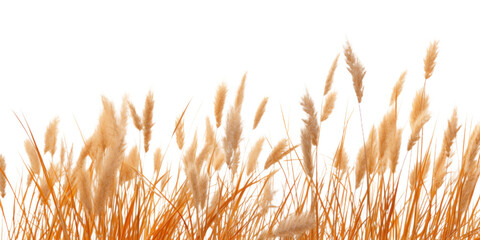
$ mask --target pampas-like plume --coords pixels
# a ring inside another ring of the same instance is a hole
[[[370,131],[368,139],[365,145],[366,146],[362,146],[357,156],[357,159],[355,167],[356,187],[357,188],[359,187],[361,182],[364,177],[366,172],[372,175],[375,171],[376,163],[378,155],[377,149],[377,132],[375,127],[373,126]],[[368,169],[366,168],[368,164]]]
[[[265,184],[264,188],[262,192],[262,196],[259,202],[260,210],[259,214],[260,216],[264,216],[268,211],[268,209],[272,207],[271,203],[273,199],[273,197],[275,193],[273,190],[273,182],[272,178],[268,178],[268,179],[265,183]]]
[[[262,149],[263,141],[264,143],[264,139],[263,137],[259,139],[251,150],[248,156],[247,165],[247,174],[249,175],[256,169],[257,165],[257,161],[259,156]]]
[[[25,149],[30,161],[30,166],[32,170],[33,173],[38,175],[40,172],[40,161],[36,150],[32,143],[31,144],[30,140],[26,140],[25,139],[24,144]]]
[[[220,151],[215,151],[215,154],[213,160],[213,166],[216,171],[218,171],[220,169],[224,162],[226,157],[225,158],[225,154],[223,150],[218,150]]]
[[[416,163],[413,169],[410,173],[409,179],[410,185],[411,190],[413,191],[419,188],[416,187],[419,186],[423,185],[424,181],[429,170],[430,164],[430,155],[428,152],[424,157],[424,159]]]
[[[313,100],[310,96],[308,92],[306,92],[306,94],[302,97],[301,106],[302,106],[304,111],[307,115],[307,119],[303,120],[311,138],[311,141],[314,146],[318,145],[320,130],[319,125],[317,118],[317,112],[316,112]]]
[[[52,120],[49,124],[45,133],[45,144],[44,153],[51,152],[49,153],[53,156],[56,150],[56,143],[57,139],[58,129],[59,118],[57,116],[56,118]]]
[[[175,136],[176,134],[176,141],[177,145],[180,150],[183,149],[184,143],[185,134],[184,133],[184,123],[183,118],[179,118],[181,117],[177,118],[175,125],[176,127]]]
[[[241,139],[242,129],[243,131],[240,112],[235,108],[231,108],[228,114],[225,129],[225,136],[223,140],[225,155],[225,160],[229,168],[231,169],[231,162],[233,154],[237,149]]]
[[[476,184],[480,175],[480,171],[478,167],[478,165],[476,165],[467,170],[468,171],[465,177],[465,179],[462,183],[461,193],[458,205],[458,209],[457,212],[458,216],[460,216],[467,210],[473,195],[473,193],[475,189]]]
[[[253,129],[255,129],[258,125],[265,111],[266,105],[268,101],[268,97],[265,97],[260,104],[257,109],[255,116],[253,125]]]
[[[429,101],[428,94],[427,96],[425,92],[423,88],[417,92],[412,105],[412,110],[410,116],[410,124],[412,132],[411,133],[410,139],[408,143],[407,150],[409,151],[414,146],[416,142],[419,138],[419,134],[425,123],[430,119],[430,115],[428,111]]]
[[[312,151],[312,147],[310,131],[308,131],[306,127],[301,130],[301,142],[303,157],[303,162],[306,174],[312,178],[313,176],[313,171],[314,165],[313,167]]]
[[[247,73],[245,72],[242,78],[241,84],[240,85],[237,91],[237,93],[235,101],[235,105],[234,105],[236,110],[240,112],[242,107],[244,97],[245,83]]]
[[[388,160],[388,154],[392,146],[391,142],[395,132],[396,119],[395,121],[396,114],[394,109],[391,109],[383,118],[380,124],[378,132],[378,142],[379,156],[376,168],[380,174],[384,173],[386,169]]]
[[[140,164],[140,156],[137,145],[133,148],[132,148],[127,157],[122,163],[121,166],[119,178],[119,183],[122,184],[131,180],[135,178]]]
[[[344,132],[341,141],[338,147],[334,156],[333,164],[333,168],[334,167],[341,171],[342,174],[347,171],[348,163],[348,156],[344,148],[345,134],[345,130]]]
[[[271,233],[275,237],[290,237],[304,233],[309,230],[315,227],[315,220],[313,215],[309,214],[304,214],[302,215],[297,215],[291,216],[284,220],[280,222],[276,229]]]
[[[361,103],[362,100],[364,87],[363,86],[363,79],[366,73],[365,69],[353,52],[352,48],[349,42],[347,41],[346,45],[344,48],[344,54],[346,58],[346,62],[348,66],[347,70],[351,73],[353,82],[354,89],[356,94],[358,103]]]
[[[46,177],[48,176],[51,182],[52,186],[59,182],[61,177],[61,172],[62,170],[59,164],[51,164],[47,171],[47,175],[43,177],[40,184],[40,196],[44,202],[45,203],[46,203],[51,193]]]
[[[430,114],[428,112],[424,112],[423,114],[419,116],[419,117],[415,122],[413,126],[410,138],[407,147],[407,149],[409,152],[416,143],[420,137],[420,132],[426,122],[428,122],[430,118]]]
[[[153,122],[153,116],[154,100],[152,91],[149,91],[145,101],[145,105],[143,113],[143,126],[144,132],[143,130],[144,136],[144,146],[145,152],[148,152],[149,148],[149,144],[151,137]]]
[[[325,101],[325,104],[324,104],[321,116],[321,120],[322,122],[328,119],[334,108],[337,95],[337,92],[333,92],[329,94],[328,94]]]
[[[5,174],[6,168],[6,164],[5,159],[3,155],[0,155],[0,194],[2,198],[5,197],[6,193],[5,191],[6,185],[6,172]]]
[[[458,110],[454,109],[451,118],[448,122],[448,126],[444,133],[443,143],[442,144],[442,148],[434,164],[432,176],[432,193],[434,196],[439,187],[440,188],[444,181],[444,177],[445,177],[447,173],[447,169],[450,163],[445,162],[451,155],[451,147],[459,129],[461,128],[456,125],[458,124],[457,111]]]
[[[154,154],[154,171],[155,173],[159,173],[162,163],[162,158],[161,149],[159,148],[157,148]]]
[[[476,156],[477,156],[480,146],[480,124],[477,124],[475,128],[471,134],[469,140],[466,150],[463,157],[463,161],[462,164],[464,169],[471,169],[474,165],[474,161]]]
[[[140,131],[143,129],[143,125],[141,117],[137,114],[135,107],[130,101],[128,104],[131,116],[135,127]]]
[[[435,66],[436,64],[435,60],[436,60],[438,53],[438,41],[435,41],[431,43],[427,51],[427,54],[424,60],[424,66],[425,76],[425,80],[431,77],[432,74]]]
[[[85,210],[88,214],[91,214],[93,209],[92,196],[92,186],[90,177],[88,176],[88,172],[83,169],[82,169],[76,174],[77,178],[77,186],[79,186],[79,191],[80,201]]]
[[[214,106],[214,110],[216,121],[216,126],[218,129],[221,125],[222,121],[222,115],[226,97],[227,92],[227,88],[224,82],[218,86],[215,99]]]
[[[392,141],[391,145],[389,148],[389,166],[392,173],[395,173],[398,162],[402,140],[402,129],[396,129],[394,134],[391,139]]]
[[[287,149],[287,140],[285,139],[283,139],[278,142],[278,143],[272,150],[265,163],[264,169],[266,169],[270,167],[272,165],[281,160],[284,155],[284,153]]]
[[[390,106],[391,105],[397,101],[398,97],[400,94],[403,88],[404,83],[405,81],[405,77],[407,72],[406,71],[402,73],[396,83],[392,91],[390,102]]]
[[[324,92],[324,96],[327,95],[331,88],[333,81],[335,70],[336,70],[338,61],[340,54],[337,54],[336,58],[335,59],[332,64],[330,69],[325,83]]]

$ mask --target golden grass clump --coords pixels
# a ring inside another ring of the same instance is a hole
[[[153,122],[152,120],[153,118],[153,112],[154,104],[153,93],[150,91],[147,95],[145,102],[145,105],[143,113],[143,124],[144,142],[144,146],[145,152],[148,152],[149,148],[149,143],[151,138]]]
[[[153,153],[147,153],[153,136],[153,93],[148,93],[142,118],[125,95],[117,112],[113,102],[102,96],[103,110],[91,135],[85,137],[82,131],[79,143],[69,143],[69,137],[60,142],[60,154],[55,155],[58,118],[51,122],[45,136],[45,150],[41,151],[26,120],[17,117],[27,136],[24,146],[27,155],[25,177],[15,185],[5,172],[5,158],[0,154],[0,195],[7,198],[0,200],[1,238],[12,239],[261,239],[265,238],[288,239],[476,239],[480,237],[479,197],[476,185],[480,176],[480,124],[467,126],[460,132],[458,113],[455,108],[441,137],[426,131],[425,124],[430,118],[429,101],[425,86],[416,93],[410,109],[402,109],[399,95],[403,90],[406,72],[401,74],[393,89],[385,115],[379,119],[368,119],[370,130],[367,137],[364,133],[361,107],[365,71],[348,42],[344,49],[348,70],[352,75],[360,119],[353,120],[351,110],[347,108],[342,128],[320,132],[321,126],[330,115],[338,96],[331,88],[340,55],[335,58],[328,74],[323,95],[318,99],[305,92],[296,108],[305,112],[305,117],[296,116],[296,125],[282,115],[285,136],[271,137],[270,130],[278,134],[281,129],[260,129],[259,120],[265,121],[267,98],[262,101],[253,119],[253,128],[243,128],[241,109],[245,95],[246,73],[242,77],[236,96],[226,114],[224,126],[220,129],[227,90],[225,83],[219,86],[214,97],[214,111],[206,115],[205,127],[199,126],[203,118],[192,117],[195,122],[187,122],[188,105],[170,127],[171,134],[157,137],[168,142],[166,146],[158,145]],[[425,60],[425,78],[429,78],[435,66],[438,45],[435,41],[428,50]],[[404,144],[402,136],[406,123],[411,127],[410,137]],[[355,162],[350,163],[348,155],[352,149],[359,149]],[[140,139],[126,135],[129,128],[138,132]],[[185,136],[194,136],[190,146],[184,146]],[[314,102],[321,99],[321,109],[318,117]],[[171,152],[171,141],[175,141],[181,150]],[[269,156],[263,156],[265,145],[270,148]],[[192,126],[191,134],[183,125]],[[263,168],[257,168],[259,162],[264,162]],[[392,172],[384,174],[388,166]],[[335,150],[334,143],[341,137]],[[263,127],[275,126],[270,122]],[[401,117],[409,115],[407,122]]]

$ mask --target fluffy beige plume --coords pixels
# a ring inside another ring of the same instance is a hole
[[[474,129],[470,136],[467,147],[464,154],[462,164],[464,169],[469,169],[473,168],[474,164],[474,161],[478,153],[480,146],[480,124],[477,124]]]
[[[308,131],[306,127],[301,130],[301,144],[303,156],[303,163],[305,170],[306,174],[312,178],[313,176],[313,168],[314,168],[313,164],[312,151],[312,147],[310,131]]]
[[[337,54],[336,58],[335,59],[332,64],[330,69],[325,83],[324,92],[324,96],[327,95],[331,88],[333,81],[335,70],[336,70],[338,61],[340,54]]]
[[[248,156],[247,165],[247,174],[249,175],[256,169],[257,165],[257,161],[259,156],[262,149],[263,141],[264,143],[264,138],[262,137],[256,142],[254,146],[251,150]]]
[[[6,185],[6,164],[5,159],[3,155],[0,155],[0,195],[2,198],[5,197],[6,193],[5,191]]]
[[[128,124],[129,108],[128,106],[129,104],[128,95],[125,94],[123,97],[122,102],[119,121],[120,131],[122,131],[122,135],[126,135],[127,128]]]
[[[206,127],[205,134],[206,144],[209,145],[214,145],[215,141],[215,133],[213,129],[213,127],[209,118],[207,116],[206,121]]]
[[[133,179],[137,176],[137,172],[139,168],[140,162],[140,156],[139,151],[137,146],[135,146],[135,147],[131,149],[128,155],[124,160],[121,165],[119,177],[119,183],[122,184],[129,181]]]
[[[35,149],[34,145],[29,141],[31,140],[26,140],[25,139],[24,144],[25,149],[30,161],[30,166],[32,170],[33,173],[38,175],[40,172],[40,161],[36,150]]]
[[[333,167],[334,167],[341,171],[342,174],[347,171],[348,165],[348,156],[344,148],[345,134],[345,132],[344,132],[340,143],[338,147],[334,156],[333,163]]]
[[[431,43],[427,51],[427,54],[424,60],[424,64],[425,78],[426,79],[430,78],[433,72],[434,68],[436,64],[435,60],[436,60],[438,53],[438,41],[435,41]]]
[[[420,132],[426,122],[428,122],[430,118],[430,114],[428,112],[424,112],[423,114],[418,117],[413,126],[409,141],[407,146],[407,150],[410,151],[416,143],[420,137]]]
[[[184,123],[183,118],[179,118],[181,117],[177,118],[175,125],[176,127],[175,133],[176,137],[176,141],[177,145],[180,150],[183,149],[184,143],[185,134],[184,133]]]
[[[76,174],[77,178],[77,186],[79,186],[79,191],[80,201],[85,210],[89,215],[93,212],[92,193],[92,184],[88,172],[83,169],[82,169]]]
[[[131,116],[135,127],[140,131],[143,129],[143,125],[141,117],[137,114],[135,107],[130,101],[128,104]]]
[[[153,117],[154,99],[152,91],[149,91],[149,92],[146,98],[145,103],[143,114],[143,120],[144,146],[145,152],[148,152],[149,148],[149,143],[151,139],[152,128],[153,124]]]
[[[467,210],[473,196],[473,193],[478,180],[480,174],[480,170],[477,161],[476,165],[467,170],[466,177],[465,175],[464,180],[462,183],[460,199],[459,200],[457,214],[460,216]]]
[[[271,233],[275,237],[291,237],[302,234],[306,232],[315,227],[315,220],[313,215],[309,214],[304,214],[302,215],[295,215],[291,216],[284,220],[280,222],[276,229]]]
[[[218,150],[220,151],[215,151],[215,154],[213,160],[213,166],[216,171],[218,171],[221,167],[223,164],[225,160],[225,154],[223,150]]]
[[[287,149],[287,140],[282,138],[272,150],[265,163],[264,169],[267,169],[272,165],[281,160],[282,157],[284,153]]]
[[[358,103],[361,103],[362,100],[364,87],[363,86],[363,79],[366,73],[365,69],[353,52],[352,48],[349,42],[347,41],[346,45],[344,48],[344,54],[346,58],[346,62],[348,66],[347,70],[351,73],[353,82],[354,89],[357,97]]]
[[[396,83],[392,91],[390,102],[390,105],[392,105],[397,101],[398,97],[400,94],[403,88],[404,83],[405,81],[405,77],[407,72],[406,71],[402,73]]]
[[[303,120],[311,138],[311,141],[314,146],[318,145],[320,130],[319,125],[317,118],[317,113],[315,109],[314,102],[308,92],[306,92],[306,94],[302,97],[301,106],[302,106],[304,111],[307,115],[307,119]]]
[[[56,183],[60,181],[62,174],[62,170],[59,164],[53,164],[51,165],[50,165],[47,171],[47,175],[50,180],[51,185],[52,183],[52,188]],[[40,183],[40,196],[44,203],[46,203],[51,193],[50,189],[46,176],[43,176],[43,177]]]
[[[322,122],[328,119],[328,118],[332,112],[335,106],[336,96],[337,98],[337,92],[333,92],[329,94],[328,94],[326,98],[321,116],[321,120]]]
[[[365,145],[361,147],[361,148],[357,156],[357,159],[355,167],[355,171],[356,189],[360,186],[362,180],[367,172],[372,175],[375,171],[376,163],[378,155],[377,138],[377,132],[375,126],[372,126],[369,135],[368,139]],[[367,167],[368,164],[368,169]]]
[[[423,88],[417,92],[413,102],[410,117],[411,135],[408,144],[407,149],[409,152],[418,140],[420,136],[419,135],[421,130],[425,124],[430,118],[430,114],[428,111],[429,102],[429,98],[426,94]]]
[[[396,129],[391,139],[391,145],[389,148],[389,166],[392,173],[395,173],[399,158],[402,140],[402,129]]]
[[[218,86],[215,99],[214,106],[214,110],[216,122],[216,126],[218,129],[221,125],[222,121],[222,115],[226,97],[227,93],[227,88],[224,82]]]
[[[45,144],[44,153],[51,152],[49,153],[53,156],[56,150],[56,143],[57,139],[58,129],[59,118],[57,117],[50,122],[45,133]]]
[[[391,109],[383,118],[379,126],[378,133],[378,147],[379,155],[377,164],[376,168],[379,173],[382,174],[385,172],[387,165],[390,149],[392,146],[392,142],[396,127],[396,122],[395,118],[396,114],[394,109]]]
[[[157,148],[154,153],[154,172],[159,173],[162,163],[162,156],[161,149],[159,148]]]
[[[275,193],[273,190],[273,181],[271,177],[266,180],[262,193],[262,196],[258,204],[260,208],[259,216],[264,216],[268,211],[268,209],[272,207],[271,203],[273,199],[273,197]]]
[[[450,164],[446,162],[451,155],[451,147],[459,129],[458,124],[457,111],[458,110],[454,109],[451,118],[448,122],[448,126],[444,133],[443,143],[442,144],[442,148],[434,164],[432,176],[432,195],[435,195],[437,190],[443,185],[444,179],[447,173],[447,169]]]
[[[225,129],[225,136],[223,140],[225,155],[225,161],[231,170],[231,164],[234,151],[237,151],[241,138],[243,128],[242,125],[240,112],[235,109],[236,108],[231,108],[227,116],[226,124]]]
[[[193,195],[194,202],[197,209],[203,208],[205,206],[206,194],[206,190],[208,186],[208,179],[204,176],[200,176],[200,170],[196,166],[195,161],[197,146],[197,137],[196,132],[193,141],[191,145],[186,152],[183,158],[183,160],[185,167],[185,173],[187,177],[189,187]]]
[[[267,102],[268,102],[268,97],[265,97],[260,104],[257,109],[255,116],[253,125],[253,129],[255,129],[258,125],[265,111]]]
[[[245,72],[242,78],[241,83],[237,91],[236,99],[235,100],[235,105],[234,105],[236,110],[240,112],[242,107],[244,96],[245,85],[246,77],[247,73]]]

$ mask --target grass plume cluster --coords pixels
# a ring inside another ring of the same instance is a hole
[[[0,208],[5,236],[11,239],[305,239],[477,239],[480,235],[479,196],[474,190],[479,177],[480,123],[468,132],[461,126],[455,108],[448,122],[439,124],[445,126],[441,147],[436,147],[435,141],[424,136],[424,128],[430,122],[429,99],[426,82],[432,80],[438,53],[438,41],[428,47],[424,63],[424,83],[413,99],[408,123],[399,122],[399,102],[407,72],[402,73],[393,88],[384,116],[365,135],[361,121],[362,136],[353,136],[363,140],[354,156],[347,151],[347,126],[353,125],[347,117],[337,139],[341,139],[334,152],[329,153],[322,149],[321,139],[334,139],[321,133],[322,125],[329,125],[329,118],[335,110],[337,91],[332,90],[341,54],[336,56],[326,77],[323,95],[308,91],[299,101],[298,108],[304,111],[303,116],[294,116],[304,121],[300,129],[289,129],[284,118],[285,138],[271,139],[264,136],[248,140],[249,134],[269,125],[261,122],[262,116],[269,111],[268,98],[260,99],[255,116],[242,116],[242,106],[251,85],[245,73],[236,91],[228,91],[225,83],[220,84],[212,99],[213,105],[202,129],[198,123],[194,132],[186,131],[185,124],[193,125],[187,117],[188,104],[172,125],[170,139],[175,142],[181,154],[176,157],[168,156],[168,146],[160,146],[151,139],[155,132],[156,107],[153,92],[147,93],[142,116],[138,113],[135,104],[125,97],[119,107],[107,98],[102,98],[103,109],[94,132],[74,147],[58,139],[60,119],[56,118],[47,127],[44,143],[37,142],[26,120],[18,118],[27,135],[23,154],[27,173],[19,184],[10,182],[7,166],[10,160],[0,155],[0,196],[13,198],[13,206],[6,206],[0,198]],[[343,51],[347,69],[351,75],[361,120],[361,107],[364,88],[368,88],[366,71],[348,41]],[[138,142],[131,147],[125,138],[129,130],[138,133]],[[459,159],[458,169],[452,169],[452,159]],[[457,136],[463,128],[463,142]]]

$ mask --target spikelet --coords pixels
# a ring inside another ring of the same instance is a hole
[[[477,164],[476,166],[472,166],[469,170],[468,168],[466,174],[462,183],[460,198],[458,204],[458,208],[457,212],[458,216],[460,216],[467,210],[473,195],[474,190],[480,174],[480,171]]]
[[[413,169],[410,173],[409,179],[410,185],[411,190],[413,191],[417,189],[417,186],[422,186],[423,184],[429,169],[430,165],[430,154],[428,153],[424,156],[423,160],[416,163]]]
[[[420,132],[422,128],[425,124],[430,119],[430,115],[428,112],[424,112],[423,114],[419,116],[419,117],[415,122],[413,126],[410,138],[407,147],[407,149],[409,152],[416,143],[420,137]]]
[[[155,173],[159,173],[162,163],[162,155],[161,150],[162,149],[158,148],[155,150],[154,157],[154,171]]]
[[[305,170],[306,174],[312,178],[313,176],[313,171],[314,165],[313,167],[312,150],[311,137],[310,132],[306,129],[308,128],[303,128],[301,131],[301,142],[303,157],[303,163]]]
[[[183,149],[184,143],[185,134],[184,133],[184,123],[183,118],[179,117],[179,119],[178,117],[175,124],[176,128],[175,133],[176,137],[176,141],[177,145],[180,150]]]
[[[427,96],[425,92],[423,87],[416,95],[412,104],[412,110],[410,116],[410,124],[412,132],[408,143],[407,150],[409,151],[413,147],[420,137],[419,134],[425,123],[430,119],[430,115],[428,111],[429,101],[428,94]]]
[[[353,82],[354,89],[357,97],[358,103],[361,103],[362,100],[364,87],[363,86],[363,79],[366,73],[364,68],[363,66],[353,52],[352,48],[349,42],[347,41],[346,45],[344,48],[344,54],[346,58],[346,62],[348,66],[347,70],[351,73]]]
[[[388,158],[388,154],[392,146],[391,143],[395,130],[396,121],[395,118],[395,112],[392,108],[383,118],[380,124],[378,132],[378,142],[379,156],[377,164],[377,171],[382,175],[385,171],[387,166]]]
[[[122,131],[122,135],[126,135],[128,123],[129,109],[128,104],[129,106],[128,95],[125,94],[123,97],[122,102],[120,114],[119,125],[120,129],[118,130]]]
[[[402,129],[396,129],[394,135],[393,135],[391,140],[392,140],[391,146],[389,148],[389,166],[392,173],[396,173],[396,165],[397,167],[399,157],[402,140]]]
[[[140,131],[143,129],[143,125],[141,117],[138,115],[134,106],[130,101],[128,104],[131,116],[135,127]]]
[[[321,120],[320,121],[322,122],[328,119],[328,118],[332,112],[335,106],[336,96],[337,98],[337,93],[335,92],[331,92],[333,93],[328,94],[325,101],[325,104],[324,104],[321,116]]]
[[[435,41],[431,43],[427,51],[427,54],[424,60],[424,66],[425,76],[425,80],[431,77],[432,74],[435,66],[436,64],[435,60],[436,60],[438,53],[438,41]]]
[[[348,156],[344,148],[345,134],[345,130],[344,133],[342,137],[342,139],[336,151],[335,156],[334,154],[333,167],[334,167],[340,171],[341,171],[341,175],[342,174],[347,171],[348,163]]]
[[[266,169],[270,167],[272,165],[281,160],[283,155],[286,150],[287,146],[287,140],[282,138],[272,150],[265,163],[264,169]]]
[[[302,97],[301,106],[302,106],[304,111],[307,115],[307,119],[303,120],[311,138],[311,141],[314,146],[318,146],[319,136],[319,130],[320,132],[319,124],[317,119],[317,115],[314,104],[313,100],[310,96],[308,92]]]
[[[264,143],[264,139],[263,137],[258,140],[257,141],[254,146],[251,150],[248,156],[247,165],[247,174],[249,175],[256,169],[257,165],[257,161],[259,156],[262,149],[263,141]]]
[[[90,214],[93,212],[92,193],[92,186],[90,177],[88,176],[88,172],[83,169],[82,169],[76,174],[77,178],[77,186],[79,186],[79,191],[80,201],[83,207],[88,214]]]
[[[56,143],[57,139],[58,129],[59,118],[57,117],[50,122],[50,123],[45,133],[45,144],[44,153],[51,152],[49,153],[53,156],[56,150]]]
[[[218,171],[221,167],[225,161],[225,154],[223,150],[218,150],[220,151],[215,151],[215,154],[213,160],[213,166],[216,171]]]
[[[57,164],[53,164],[51,165],[50,165],[47,171],[47,175],[52,185],[52,189],[53,187],[56,183],[60,181],[61,175],[61,167]],[[45,203],[46,203],[51,193],[50,189],[46,176],[44,176],[41,181],[40,186],[40,196],[44,202]]]
[[[480,146],[480,124],[477,124],[474,129],[470,136],[468,144],[463,157],[462,166],[465,169],[469,169],[473,167],[475,158],[477,156]]]
[[[275,237],[291,237],[302,234],[306,232],[315,227],[315,220],[313,215],[307,214],[298,215],[291,216],[284,220],[280,222],[276,229],[271,233]]]
[[[235,108],[239,113],[241,110],[242,106],[244,97],[245,83],[247,73],[245,72],[242,78],[241,83],[237,91],[236,99],[235,100]]]
[[[405,77],[407,72],[406,71],[402,73],[396,83],[392,91],[390,102],[390,105],[392,105],[397,101],[398,97],[400,94],[403,88],[404,83],[405,81]]]
[[[331,88],[333,81],[335,70],[336,70],[338,61],[340,54],[337,54],[336,58],[335,59],[332,64],[330,69],[325,83],[324,92],[323,94],[324,96],[327,95]]]
[[[448,126],[446,130],[445,131],[442,146],[442,150],[446,156],[447,157],[451,157],[451,147],[455,138],[456,138],[457,132],[459,131],[460,127],[458,124],[457,109],[455,108],[452,114],[451,118],[448,122]]]
[[[6,193],[5,191],[6,185],[6,164],[5,159],[3,155],[0,155],[0,195],[2,198],[5,197]]]
[[[135,178],[140,164],[140,156],[137,145],[133,148],[132,148],[128,155],[124,160],[121,165],[119,179],[119,183],[122,184],[131,180]]]
[[[364,177],[366,173],[371,174],[375,173],[376,161],[378,156],[377,137],[377,131],[375,127],[376,126],[372,126],[369,135],[368,139],[365,145],[361,147],[361,148],[357,155],[357,160],[355,166],[355,172],[356,188],[360,187],[361,182]],[[368,169],[367,167],[368,164]]]
[[[273,200],[274,195],[275,193],[273,190],[273,181],[271,177],[266,180],[264,188],[262,192],[262,196],[258,204],[260,208],[259,216],[264,216],[268,211],[268,209],[272,207],[271,203]]]
[[[257,109],[255,116],[253,125],[253,129],[255,129],[258,125],[265,111],[266,105],[268,101],[268,97],[265,97],[260,104]]]
[[[30,161],[30,166],[32,170],[33,173],[38,175],[40,172],[40,161],[36,150],[32,143],[31,144],[30,140],[25,140],[24,142],[24,146]]]
[[[145,105],[143,113],[143,120],[144,146],[145,152],[148,152],[149,148],[149,143],[151,139],[152,128],[153,124],[153,116],[154,100],[152,91],[149,91],[145,101]]]
[[[243,128],[242,127],[240,112],[235,109],[236,108],[231,108],[228,114],[225,129],[225,136],[223,140],[225,155],[225,161],[231,170],[231,162],[233,155],[234,151],[236,151],[239,145]]]
[[[222,115],[226,97],[227,92],[227,88],[224,82],[218,86],[215,99],[214,106],[214,110],[216,122],[216,126],[218,129],[221,125],[222,121]]]

